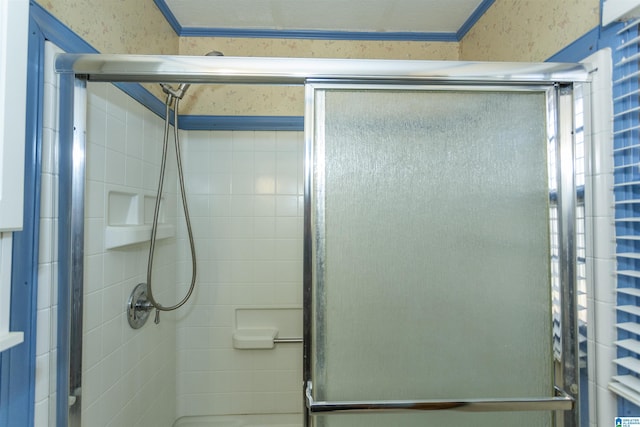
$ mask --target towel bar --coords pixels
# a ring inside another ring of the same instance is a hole
[[[565,411],[572,410],[574,405],[574,399],[565,392],[556,387],[556,397],[528,398],[488,398],[447,400],[449,399],[420,400],[357,401],[314,401],[312,394],[312,382],[308,380],[306,388],[306,405],[311,415],[327,415],[333,413],[355,413],[388,412],[426,411],[449,410],[471,412],[502,412],[525,411]]]
[[[277,337],[273,339],[274,344],[289,343],[302,343],[304,339],[300,338],[277,338]]]

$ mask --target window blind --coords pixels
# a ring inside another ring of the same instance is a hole
[[[576,85],[574,92],[575,157],[576,212],[576,264],[577,312],[580,369],[585,370],[587,366],[587,342],[588,318],[587,305],[586,242],[585,226],[586,222],[585,199],[585,187],[586,173],[584,107],[585,98],[583,92],[585,88],[583,85]]]
[[[617,354],[615,361],[617,373],[612,379],[609,388],[620,396],[636,405],[640,405],[640,136],[640,123],[639,119],[640,105],[640,92],[638,82],[640,75],[639,61],[640,55],[638,29],[639,20],[628,24],[618,32],[619,45],[613,53],[614,150],[614,180],[617,277],[616,319],[617,337],[615,343]]]
[[[574,107],[575,151],[574,155],[576,196],[576,213],[575,217],[576,235],[576,274],[579,368],[586,373],[587,363],[587,344],[588,316],[587,305],[586,240],[585,225],[586,221],[585,200],[586,161],[585,152],[584,99],[584,85],[574,85]],[[553,350],[554,356],[558,361],[562,359],[561,294],[560,275],[560,250],[558,246],[558,220],[557,187],[553,184],[557,183],[555,157],[555,133],[556,123],[551,116],[551,120],[548,124],[550,138],[549,143],[550,202],[551,274],[553,317]],[[549,106],[549,110],[553,110],[554,106]],[[553,98],[548,101],[553,104]]]

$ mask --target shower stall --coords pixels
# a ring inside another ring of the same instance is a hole
[[[199,259],[195,298],[222,299],[220,312],[192,303],[146,326],[149,336],[123,331],[124,352],[174,351],[183,362],[150,362],[120,370],[130,376],[119,387],[144,383],[146,392],[188,389],[196,383],[156,374],[154,368],[171,373],[171,365],[196,366],[237,363],[254,366],[261,356],[279,364],[275,347],[296,357],[293,404],[285,410],[270,407],[267,381],[257,381],[255,376],[234,389],[238,394],[264,390],[250,402],[264,414],[291,413],[275,425],[336,426],[498,425],[579,426],[586,381],[586,360],[580,352],[587,320],[578,317],[580,262],[575,236],[585,227],[578,213],[585,187],[578,176],[576,139],[588,124],[577,124],[575,118],[589,89],[589,70],[580,64],[469,63],[465,62],[59,54],[55,65],[60,77],[60,200],[59,247],[59,269],[58,368],[56,417],[59,425],[90,425],[83,410],[85,389],[83,357],[83,319],[87,319],[86,288],[91,286],[86,249],[95,243],[85,235],[87,167],[87,121],[91,124],[92,87],[107,83],[232,84],[304,85],[305,89],[304,148],[300,137],[274,136],[274,147],[293,146],[292,154],[238,154],[230,161],[241,169],[243,160],[254,162],[252,188],[271,195],[280,186],[256,172],[264,158],[286,159],[298,181],[289,182],[290,196],[250,200],[206,195],[214,186],[210,177],[206,191],[187,181],[187,198],[194,197],[194,231]],[[178,211],[178,190],[172,189],[162,201],[143,191],[131,193],[121,185],[104,189],[104,247],[124,249],[107,257],[128,257],[129,268],[143,257],[129,247],[145,248],[146,237],[126,237],[147,225],[146,206],[160,205],[158,295],[172,301],[189,287],[184,283],[174,287],[174,276],[188,270],[188,257],[178,257],[161,243],[174,241],[188,253]],[[257,235],[263,221],[251,216],[260,206],[297,216],[289,224],[291,281],[298,289],[299,301],[277,307],[246,306],[233,301],[235,275],[260,275],[269,270],[277,283],[279,267],[263,255],[279,247],[277,242],[244,240],[230,255],[197,239],[213,239],[212,221],[198,222],[202,203],[212,210],[227,209],[221,221],[241,212],[252,218],[225,224],[246,234],[246,225]],[[247,413],[229,395],[199,394],[190,389],[177,401],[182,416],[189,408],[224,407],[226,414]],[[210,135],[200,140],[187,138],[200,169],[215,174],[226,143]],[[180,319],[195,314],[201,319],[197,329],[181,329]],[[229,353],[208,345],[215,334],[228,340]],[[203,345],[193,351],[179,348],[188,334]],[[215,382],[223,377],[195,369],[187,374]],[[248,267],[240,253],[249,251],[263,268]],[[230,276],[226,286],[209,286],[211,276]],[[203,418],[184,419],[175,425],[207,425]],[[275,369],[260,377],[275,383],[283,380]],[[252,419],[239,417],[225,425],[254,425]],[[229,259],[227,273],[216,257]],[[169,170],[167,180],[176,180],[176,170]],[[144,425],[144,418],[127,425]],[[198,409],[189,415],[208,415]]]

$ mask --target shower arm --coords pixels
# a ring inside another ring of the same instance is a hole
[[[177,89],[170,85],[166,83],[160,83],[164,93],[168,95],[168,97],[172,97],[176,99],[176,101],[183,99],[184,96],[191,84],[189,83],[180,83]],[[221,51],[212,50],[203,56],[225,56]],[[172,99],[168,99],[167,102],[170,103]],[[177,105],[176,108],[177,111]]]
[[[187,83],[181,83],[177,89],[168,84],[164,83],[160,83],[160,87],[161,86],[164,93],[168,95],[168,100],[167,102],[171,103],[171,97],[177,100],[181,100],[184,96],[187,90],[191,85]]]

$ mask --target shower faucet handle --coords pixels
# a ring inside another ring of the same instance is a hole
[[[160,310],[156,309],[155,317],[154,318],[154,322],[155,324],[159,324],[160,320]]]
[[[146,290],[146,283],[140,283],[135,287],[130,296],[127,303],[127,314],[129,325],[134,329],[138,329],[144,325],[151,311],[154,307],[152,303],[148,300]]]

